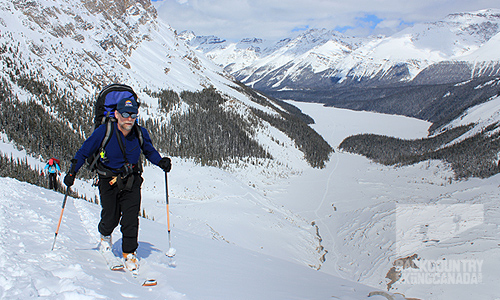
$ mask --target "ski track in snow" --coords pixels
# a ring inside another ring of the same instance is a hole
[[[116,299],[120,297],[129,298],[142,298],[144,294],[140,285],[142,278],[136,279],[125,272],[115,272],[108,270],[104,260],[97,250],[99,235],[97,231],[97,224],[99,216],[97,207],[80,199],[68,198],[56,243],[53,251],[50,250],[54,237],[55,228],[59,218],[63,195],[52,191],[44,191],[38,194],[28,189],[13,190],[4,184],[10,181],[2,180],[0,186],[0,229],[3,233],[0,237],[0,299],[23,299],[40,297],[51,299]],[[169,285],[155,289],[159,292],[163,292],[168,299],[186,299],[182,294],[175,292]],[[154,274],[165,267],[156,265],[154,271],[146,263],[144,269]],[[119,241],[114,246],[115,250],[122,245]],[[67,221],[75,219],[79,222],[71,222],[70,228]],[[24,183],[15,183],[27,187],[31,185]],[[160,299],[164,297],[153,296],[152,299]],[[124,289],[114,288],[110,284]],[[50,217],[46,212],[53,212]],[[8,254],[5,249],[11,249]]]
[[[323,217],[320,217],[319,213],[321,208],[324,204],[330,191],[330,184],[333,176],[337,169],[338,165],[338,160],[339,160],[338,156],[334,152],[335,162],[335,166],[329,174],[324,193],[322,199],[320,203],[314,211],[314,213],[320,223],[324,224],[322,228],[326,228],[330,237],[331,244],[331,248],[325,250],[329,250],[327,255],[328,259],[332,255],[334,256],[334,260],[333,264],[336,266],[338,265],[339,256],[335,248],[335,238],[328,225],[323,221]],[[335,267],[335,273],[340,277],[342,277],[337,267]]]
[[[82,281],[93,282],[97,279],[83,271],[80,264],[71,263],[73,259],[65,252],[49,251],[54,237],[55,227],[59,214],[55,213],[53,220],[38,212],[46,211],[46,206],[55,206],[56,202],[49,200],[42,195],[30,193],[23,190],[18,192],[1,185],[0,191],[2,218],[1,229],[3,233],[0,238],[2,244],[15,249],[12,253],[3,253],[0,263],[2,267],[0,288],[4,298],[9,299],[23,299],[33,297],[52,297],[61,299],[65,297],[81,297],[78,299],[94,299],[103,297],[89,289],[85,289],[81,286],[75,286],[70,278],[77,277]],[[44,274],[43,278],[32,278],[30,274]],[[58,243],[65,243],[66,237],[58,236]],[[48,190],[47,194],[62,196]],[[6,210],[22,212],[20,213],[6,213]],[[24,230],[15,230],[20,227]],[[63,221],[61,228],[65,227]],[[30,199],[29,203],[24,199]]]
[[[74,201],[75,208],[77,209],[78,213],[79,216],[83,226],[89,236],[90,242],[91,243],[96,243],[100,240],[100,236],[97,230],[97,224],[98,220],[82,202],[83,201]]]
[[[245,250],[236,246],[176,231],[173,236],[178,250],[179,266],[174,269],[168,267],[164,251],[168,244],[162,237],[165,233],[162,225],[141,218],[142,237],[139,241],[138,254],[142,270],[157,278],[160,285],[149,288],[140,286],[141,280],[134,279],[129,273],[109,271],[97,249],[98,240],[97,225],[100,210],[98,206],[80,199],[68,198],[55,248],[51,251],[55,228],[59,217],[63,195],[8,178],[0,178],[0,229],[4,233],[0,238],[0,299],[22,299],[35,298],[58,299],[153,299],[181,300],[196,299],[204,300],[211,299],[271,300],[282,299],[366,299],[372,288],[347,281],[280,259]],[[178,289],[187,291],[189,295],[175,291]],[[120,240],[116,240],[114,247],[120,247]]]
[[[97,246],[93,249],[98,254],[98,246],[100,239],[100,235],[97,228],[97,225],[99,221],[99,214],[91,211],[88,203],[81,200],[75,200],[74,203],[82,224],[90,239],[90,243]],[[137,252],[139,260],[139,276],[134,277],[127,271],[108,271],[111,273],[115,272],[119,274],[124,273],[125,280],[135,285],[140,286],[146,279],[150,279],[146,275],[157,275],[160,273],[159,269],[166,267],[157,263],[148,262],[140,257],[142,253],[142,257],[146,251],[140,245]],[[121,259],[121,238],[117,239],[120,235],[119,233],[115,234],[116,229],[112,235],[113,240],[112,251],[114,255]],[[123,292],[121,296],[125,298],[135,298],[140,299],[142,295]],[[184,296],[173,291],[168,294],[174,297],[171,299],[183,299]],[[105,265],[104,259],[100,257],[99,263]],[[165,285],[165,282],[160,283]],[[117,282],[117,284],[123,284],[121,283]]]

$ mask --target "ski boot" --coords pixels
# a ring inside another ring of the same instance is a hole
[[[137,257],[135,253],[123,253],[125,267],[131,272],[135,275],[138,274],[138,270],[139,266]]]
[[[101,239],[99,247],[99,251],[104,252],[111,252],[112,250],[112,240],[111,235],[109,236],[105,236],[101,234]]]

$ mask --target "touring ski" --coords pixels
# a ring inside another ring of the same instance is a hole
[[[157,280],[152,278],[149,278],[143,274],[140,274],[138,268],[133,270],[129,270],[126,268],[124,268],[128,271],[129,271],[133,278],[137,281],[143,286],[147,287],[156,286],[157,284]]]
[[[157,285],[157,280],[152,278],[147,278],[146,276],[142,276],[139,272],[139,268],[134,268],[130,270],[126,268],[124,263],[110,251],[99,251],[105,260],[107,265],[110,270],[115,271],[127,271],[132,277],[136,281],[142,286],[149,287]]]
[[[124,265],[126,270],[128,270],[133,277],[140,282],[142,286],[153,286],[157,285],[157,281],[155,279],[149,278],[143,274],[140,277],[139,272],[139,261],[135,254],[129,253],[126,257],[124,254],[124,261],[125,259]]]
[[[107,265],[110,270],[115,271],[119,271],[124,269],[124,265],[122,261],[111,252],[113,251],[107,251],[99,250],[99,251],[105,260]]]

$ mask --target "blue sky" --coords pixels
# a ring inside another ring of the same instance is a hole
[[[338,26],[334,29],[336,30],[343,33],[353,30],[362,28],[370,32],[375,30],[378,24],[379,24],[384,20],[372,14],[367,14],[361,17],[356,17],[353,25],[342,26]]]
[[[441,20],[450,13],[465,12],[472,12],[487,8],[500,9],[500,1],[496,0],[349,0],[208,0],[153,0],[161,18],[179,32],[185,30],[190,30],[199,35],[213,35],[232,41],[237,41],[243,38],[256,37],[272,41],[292,36],[309,29],[316,28],[336,29],[346,35],[357,36],[365,36],[375,34],[382,34],[389,35],[415,23],[430,22]]]

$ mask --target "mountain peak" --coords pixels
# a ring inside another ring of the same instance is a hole
[[[473,64],[470,68],[474,69],[474,64],[493,61],[500,62],[499,51],[493,51],[495,43],[487,43],[500,32],[500,9],[485,9],[473,12],[454,13],[436,22],[415,24],[391,36],[358,38],[344,35],[339,32],[325,28],[312,28],[302,32],[293,38],[288,37],[267,47],[259,46],[262,50],[256,56],[253,49],[229,48],[211,54],[209,49],[204,49],[205,53],[220,65],[231,66],[229,72],[243,82],[265,91],[297,88],[301,90],[299,77],[307,78],[308,84],[316,85],[323,80],[328,87],[333,82],[341,84],[345,82],[366,82],[374,79],[379,83],[380,76],[387,80],[392,80],[394,84],[411,81],[423,70],[432,65],[447,61],[466,61]],[[471,72],[475,76],[483,72]],[[393,76],[389,76],[390,72],[395,72]],[[318,80],[309,79],[317,76]],[[484,47],[483,51],[477,51]]]
[[[255,38],[245,38],[240,41],[241,44],[261,44],[263,43],[263,39],[257,38],[253,37]]]
[[[445,19],[449,18],[453,19],[454,18],[469,18],[474,17],[487,18],[491,18],[496,19],[500,18],[500,9],[499,9],[487,8],[489,9],[484,9],[472,12],[468,12],[454,13],[448,15]]]
[[[197,47],[204,48],[212,49],[212,47],[220,48],[221,47],[225,47],[227,41],[225,40],[213,35],[202,36],[198,36],[192,31],[183,31],[177,35],[178,37],[192,47],[197,48]]]
[[[196,38],[196,34],[192,31],[188,30],[186,30],[177,34],[177,35],[180,39],[188,42]]]

